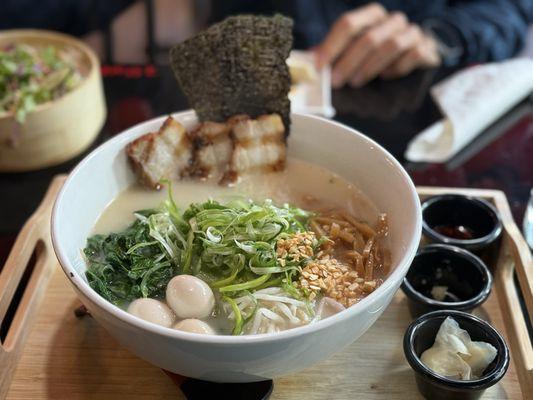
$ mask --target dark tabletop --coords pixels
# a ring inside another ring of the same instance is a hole
[[[487,130],[459,154],[446,164],[407,163],[403,157],[408,140],[430,124],[440,118],[440,114],[428,93],[429,87],[454,71],[448,70],[439,70],[416,73],[397,81],[376,81],[360,89],[342,89],[333,93],[333,104],[337,111],[335,119],[359,130],[374,139],[386,148],[403,163],[417,185],[468,187],[499,189],[504,191],[509,199],[515,219],[521,225],[530,189],[533,185],[533,102],[531,98],[524,100]],[[107,121],[93,148],[117,133],[137,123],[156,116],[188,108],[184,99],[170,70],[166,67],[104,66],[102,70],[108,110]],[[13,241],[24,222],[37,207],[54,175],[68,172],[84,155],[67,163],[40,171],[24,173],[0,174],[0,269]]]

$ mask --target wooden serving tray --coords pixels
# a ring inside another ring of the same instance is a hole
[[[49,224],[51,205],[65,177],[58,177],[53,182],[42,204],[23,229],[0,276],[0,322],[4,317],[5,311],[36,243],[42,243],[36,255],[37,262],[0,350],[0,399],[180,399],[184,398],[179,388],[159,369],[138,358],[123,348],[90,317],[76,318],[73,312],[80,304],[54,257],[49,238]],[[407,309],[405,296],[399,291],[386,311],[362,337],[340,353],[299,373],[274,380],[272,399],[351,399],[355,396],[371,399],[392,399],[421,398],[416,387],[414,376],[404,357],[402,346],[403,335],[411,320]],[[533,274],[530,251],[513,221],[505,195],[500,191],[438,188],[418,188],[421,197],[443,193],[460,193],[482,197],[494,203],[499,210],[504,224],[504,231],[494,279],[494,289],[488,300],[474,313],[486,319],[505,336],[511,351],[511,366],[502,381],[485,392],[484,399],[533,399],[533,352],[512,275],[516,270],[525,302],[531,318],[533,309]]]

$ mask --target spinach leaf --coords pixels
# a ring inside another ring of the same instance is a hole
[[[103,297],[115,304],[121,304],[139,297],[154,297],[161,296],[164,292],[168,281],[175,275],[174,266],[168,258],[159,242],[150,236],[150,228],[142,219],[138,219],[123,232],[106,235],[95,235],[89,238],[84,252],[88,265],[86,276],[91,287]],[[144,213],[143,217],[149,214]]]

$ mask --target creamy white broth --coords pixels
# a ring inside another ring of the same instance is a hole
[[[184,210],[193,202],[204,202],[209,199],[225,202],[235,198],[248,198],[260,202],[270,198],[277,204],[290,203],[305,209],[313,211],[324,209],[332,209],[345,211],[361,220],[374,226],[380,212],[361,191],[343,178],[317,165],[291,158],[283,171],[241,177],[237,183],[229,187],[219,185],[214,181],[181,180],[172,183],[173,196],[177,206]],[[121,193],[117,197],[104,211],[94,227],[93,234],[107,234],[125,229],[135,219],[133,212],[158,207],[168,196],[167,187],[157,191],[149,189],[135,183]],[[201,319],[210,325],[219,334],[231,334],[232,322],[224,315],[217,311],[217,307],[211,316]],[[337,312],[319,306],[318,300],[315,304],[315,309],[326,309],[326,315]],[[214,293],[218,304],[220,299],[219,293]],[[384,278],[382,272],[377,271],[378,278]],[[299,325],[288,325],[283,329],[289,329]],[[124,308],[128,309],[129,304],[123,304]],[[160,298],[163,302],[168,304],[165,300]]]
[[[223,202],[238,197],[250,198],[256,201],[271,199],[277,204],[290,203],[303,208],[311,209],[324,207],[342,209],[373,225],[379,213],[377,209],[361,191],[343,178],[322,167],[297,159],[289,158],[285,169],[280,172],[250,175],[240,178],[239,182],[230,187],[218,185],[215,181],[203,181],[183,180],[172,183],[174,200],[179,207],[184,208],[195,202],[203,202],[212,199]],[[136,183],[125,190],[106,208],[96,223],[93,233],[105,234],[125,229],[134,219],[133,213],[138,210],[157,207],[167,196],[166,188],[158,191],[148,189]],[[308,201],[309,195],[317,201]]]

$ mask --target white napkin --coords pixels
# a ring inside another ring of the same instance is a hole
[[[493,63],[472,67],[457,73],[436,85],[431,90],[431,95],[445,117],[427,128],[416,136],[409,144],[405,154],[406,159],[417,162],[446,162],[464,147],[485,129],[533,91],[533,60],[520,58],[498,63]]]
[[[314,72],[317,78],[309,82],[303,82],[294,86],[291,90],[289,97],[291,101],[291,111],[294,112],[314,114],[330,118],[335,115],[335,110],[332,106],[331,99],[331,72],[329,66],[323,67],[320,71],[316,69],[312,52],[306,51],[292,50],[290,54],[289,60],[296,60],[307,64]]]

